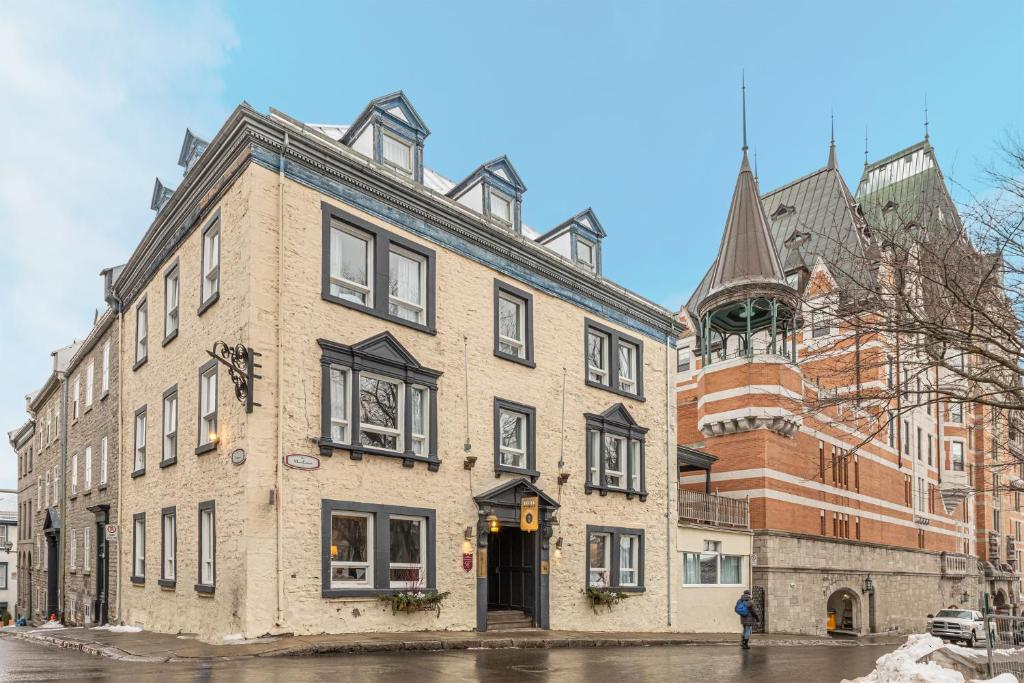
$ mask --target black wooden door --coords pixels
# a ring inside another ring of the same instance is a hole
[[[502,529],[501,531],[490,535],[488,547],[488,608],[494,610],[522,610],[530,616],[535,613],[536,544],[536,534],[523,532],[517,529]]]

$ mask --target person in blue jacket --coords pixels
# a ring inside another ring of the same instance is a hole
[[[750,590],[745,590],[735,606],[736,613],[740,616],[742,628],[741,645],[742,649],[749,649],[749,642],[751,635],[753,626],[760,622],[760,615],[752,602]]]

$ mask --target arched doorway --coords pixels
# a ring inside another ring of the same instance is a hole
[[[1006,592],[1002,589],[997,589],[993,596],[993,608],[996,612],[1003,613],[1008,613],[1008,601]]]
[[[858,635],[860,631],[860,609],[859,598],[853,590],[843,588],[836,591],[828,598],[826,608],[826,630],[831,635]]]

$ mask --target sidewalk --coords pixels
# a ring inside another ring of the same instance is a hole
[[[204,643],[189,635],[175,635],[146,632],[122,633],[87,628],[41,629],[30,627],[0,630],[4,636],[126,661],[154,662],[334,654],[350,654],[374,652],[456,650],[488,648],[591,648],[595,647],[738,644],[738,634],[619,633],[529,630],[481,633],[433,631],[398,633],[372,633],[271,637],[221,644]],[[755,634],[751,642],[753,646],[783,646],[804,645],[857,646],[861,640],[837,640],[812,636]],[[905,635],[894,638],[893,644],[903,642]],[[881,642],[876,638],[872,638],[872,645]]]

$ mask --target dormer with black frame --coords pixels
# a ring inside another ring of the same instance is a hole
[[[645,502],[647,498],[645,468],[645,440],[648,429],[638,425],[624,405],[619,402],[600,414],[585,414],[586,432],[587,477],[584,487],[586,495],[596,491],[602,496],[612,493],[623,493],[628,500],[635,496]]]
[[[607,235],[592,208],[587,208],[537,238],[537,242],[544,245],[568,259],[592,272],[601,275],[602,269],[601,240]]]
[[[184,169],[184,173],[187,174],[195,164],[199,158],[209,145],[209,141],[205,140],[194,133],[191,129],[187,129],[179,156],[178,165]]]
[[[440,464],[437,443],[437,381],[442,373],[422,366],[388,331],[350,346],[320,339],[322,375],[321,392],[321,435],[318,441],[321,456],[331,456],[336,449],[348,450],[352,460],[361,460],[365,454],[401,459],[404,467],[413,467],[416,462],[426,463],[430,471],[437,471]]]
[[[478,167],[466,178],[448,191],[447,196],[476,212],[481,214],[498,224],[516,233],[522,233],[522,196],[527,188],[507,157],[503,155]]]
[[[431,132],[402,91],[372,99],[341,138],[340,142],[358,152],[418,182],[423,183],[423,149],[425,139]]]

